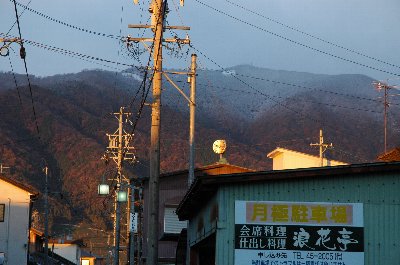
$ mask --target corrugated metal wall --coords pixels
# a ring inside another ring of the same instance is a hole
[[[215,206],[218,205],[217,198],[216,196],[212,197],[206,206],[201,209],[192,209],[196,212],[196,216],[190,220],[188,227],[189,235],[188,233],[189,239],[189,243],[191,247],[195,245],[205,238],[209,236],[216,231],[217,225],[215,217],[214,219],[213,209],[215,209]]]
[[[219,218],[217,223],[216,264],[220,265],[225,264],[234,265],[234,200],[274,201],[313,202],[319,202],[364,203],[364,216],[365,264],[374,265],[388,264],[395,265],[400,264],[400,171],[398,175],[375,175],[353,176],[341,176],[321,178],[289,180],[249,184],[231,185],[220,187],[216,198],[219,205]],[[206,207],[211,207],[209,202]]]

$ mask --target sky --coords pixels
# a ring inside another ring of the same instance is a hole
[[[191,58],[185,54],[198,53],[199,68],[219,69],[244,64],[273,69],[328,74],[364,74],[378,80],[396,80],[400,74],[400,36],[399,32],[400,18],[400,0],[287,0],[185,0],[185,7],[179,7],[179,0],[168,0],[169,11],[166,22],[170,25],[190,26],[188,33],[194,48],[184,47],[180,50],[175,47],[171,47],[183,56],[172,56],[164,50],[164,68],[188,68]],[[25,5],[30,2],[29,7],[52,18],[93,31],[121,36],[153,37],[150,30],[129,29],[127,24],[148,24],[150,15],[148,11],[149,1],[139,0],[139,5],[134,5],[133,1],[119,0],[17,0]],[[141,44],[139,50],[144,53],[136,60],[130,55],[123,43],[117,40],[82,32],[51,21],[26,10],[20,18],[21,34],[24,39],[69,50],[74,52],[131,65],[141,66],[146,64],[148,56]],[[101,62],[85,61],[26,44],[28,73],[40,76],[78,72],[84,69],[124,70],[125,66]],[[14,4],[9,0],[0,0],[0,33],[7,33],[15,20]],[[15,72],[24,73],[23,61],[18,56],[18,45],[13,43],[9,58],[0,56],[0,71],[11,71],[10,61]],[[166,31],[164,36],[169,37],[175,34],[182,38],[186,38],[186,31]],[[10,31],[11,36],[18,36],[17,26]],[[258,14],[247,12],[236,5],[241,6]],[[365,56],[350,52],[337,46],[352,50]],[[323,42],[305,34],[321,38]],[[19,6],[17,11],[21,12],[23,8]]]

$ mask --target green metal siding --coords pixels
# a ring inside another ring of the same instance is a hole
[[[212,220],[210,217],[213,215],[211,213],[214,205],[217,205],[217,200],[215,195],[202,209],[193,209],[196,213],[195,217],[189,221],[188,229],[189,245],[192,246],[196,244],[216,231],[217,223],[216,225],[216,220]],[[202,226],[201,230],[198,226]],[[203,225],[199,225],[200,222]]]
[[[348,176],[341,176],[321,178],[289,180],[272,182],[254,183],[235,185],[226,185],[219,188],[217,195],[217,202],[219,206],[219,218],[216,239],[216,265],[232,265],[234,261],[234,200],[266,201],[321,202],[364,203],[364,240],[365,264],[384,264],[397,265],[400,261],[400,230],[399,226],[400,214],[400,175],[380,175]]]

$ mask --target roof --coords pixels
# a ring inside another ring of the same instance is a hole
[[[100,256],[87,251],[83,250],[81,250],[81,257],[84,258],[91,258],[100,259],[104,259]]]
[[[5,176],[2,174],[0,174],[0,179],[13,185],[27,192],[31,195],[37,196],[39,193],[40,192],[36,189],[32,187],[17,181],[9,178]]]
[[[200,209],[215,194],[220,186],[232,184],[265,182],[272,181],[277,181],[300,178],[304,179],[337,176],[345,177],[347,175],[352,175],[376,173],[393,172],[400,173],[400,162],[393,162],[391,163],[374,163],[358,164],[335,166],[329,167],[309,168],[282,170],[264,171],[243,173],[224,175],[217,178],[207,175],[197,177],[186,194],[176,210],[179,220],[188,220],[193,214],[192,209]]]
[[[378,156],[378,160],[386,162],[389,162],[400,161],[400,147],[397,147],[385,153]]]
[[[83,240],[83,239],[70,240],[66,239],[58,238],[51,238],[53,239],[49,239],[49,244],[62,245],[76,245],[80,247],[84,247],[85,246]]]
[[[279,147],[278,147],[269,153],[267,155],[268,158],[273,158],[278,155],[285,152],[288,153],[293,153],[299,155],[306,156],[311,158],[320,159],[320,157],[318,156],[312,155],[305,153],[288,149]],[[346,163],[341,161],[329,159],[329,161],[339,163],[348,164]]]
[[[249,172],[255,172],[255,170],[235,165],[219,163],[214,163],[216,164],[213,164],[201,167],[195,168],[195,176],[207,174],[208,175],[214,175],[212,176],[230,173]],[[182,170],[165,173],[160,175],[160,178],[172,177],[176,177],[178,175],[186,175],[189,173],[188,169],[184,169],[186,170]]]
[[[41,237],[45,236],[44,235],[44,232],[40,231],[40,230],[33,227],[30,228],[30,232],[31,232]]]

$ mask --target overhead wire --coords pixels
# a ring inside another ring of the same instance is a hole
[[[389,63],[380,59],[374,57],[361,52],[357,51],[353,49],[347,48],[339,44],[324,39],[315,35],[306,32],[292,26],[283,23],[277,20],[264,15],[243,6],[239,4],[233,2],[229,0],[225,0],[225,1],[234,6],[235,6],[252,14],[260,17],[272,22],[289,29],[304,35],[322,42],[344,50],[366,58],[369,59],[385,64],[392,67],[400,68],[400,66],[392,63]]]
[[[17,9],[16,1],[14,0],[14,6],[19,35],[21,48],[20,53],[21,56],[23,60],[24,64],[25,71],[28,82],[28,83],[30,94],[32,109],[36,127],[36,129],[39,136],[39,133],[40,135],[38,122],[36,112],[33,98],[33,94],[31,85],[30,78],[28,72],[26,60],[26,56],[25,49],[23,45],[24,43],[22,38],[20,25],[19,21],[19,17]]]
[[[252,86],[238,77],[234,75],[232,75],[232,76],[244,85],[252,89],[261,95],[272,101],[276,103],[276,105],[280,106],[294,113],[298,116],[302,117],[303,119],[307,119],[314,122],[318,123],[325,124],[325,126],[329,127],[335,131],[339,129],[335,127],[320,120],[305,115],[290,107],[285,104],[284,103],[272,98],[271,96],[264,93],[258,89],[253,86]],[[195,51],[220,68],[221,70],[226,71],[226,69],[204,53],[196,48],[195,48],[192,43],[191,46]],[[302,136],[300,135],[299,135],[297,131],[294,130],[290,127],[286,127],[290,130],[297,135]]]
[[[376,113],[384,113],[381,111],[376,111],[368,109],[357,108],[328,103],[319,102],[310,100],[302,100],[304,101],[311,102],[316,104],[334,107],[344,108],[347,109],[361,111]],[[230,88],[218,86],[211,85],[213,87],[217,87],[226,90],[228,90],[242,93],[251,94],[256,94],[258,93],[243,90]],[[284,100],[288,98],[286,98],[281,96],[271,95],[270,96],[272,97],[282,99]],[[198,85],[205,86],[210,86],[210,85],[198,83]]]
[[[33,0],[31,0],[26,4],[26,8],[23,9],[19,15],[20,18],[24,13],[25,12],[27,7],[29,6],[32,1]],[[6,34],[7,35],[8,35],[17,23],[17,19],[10,28]]]
[[[363,97],[354,95],[352,94],[347,94],[338,92],[330,91],[325,89],[309,87],[307,86],[290,83],[281,81],[273,80],[266,78],[248,75],[240,74],[237,73],[229,75],[237,75],[243,77],[259,80],[282,85],[300,88],[304,88],[305,89],[318,91],[331,94],[342,96],[349,97],[361,100],[365,100],[374,102],[378,102],[376,99]]]
[[[319,102],[317,101],[308,100],[304,100],[304,101],[311,102],[316,104],[335,107],[353,110],[369,112],[376,113],[384,113],[381,111],[376,111],[369,109],[365,109],[346,106],[336,104]],[[212,87],[219,88],[225,90],[233,91],[251,95],[252,94],[256,95],[260,93],[238,89],[231,88],[220,86],[214,85],[210,83],[211,84],[197,83],[197,85],[198,85],[206,87]],[[380,101],[370,98],[364,98],[352,95],[348,95],[349,97],[353,96],[354,98],[366,100],[371,101],[378,103],[382,103]],[[322,91],[333,94],[346,96],[346,94],[343,94],[329,91],[325,90],[320,90]],[[272,97],[282,99],[287,99],[289,98],[281,97],[283,96],[269,95]],[[248,77],[246,75],[234,74],[233,73],[230,75],[235,75]],[[321,89],[313,88],[308,88],[311,89],[315,90],[319,90]],[[395,103],[391,103],[391,105],[400,105]],[[183,81],[176,81],[177,83],[181,83]],[[282,85],[282,82],[277,81],[277,83],[281,83]],[[308,87],[303,87],[306,88]]]
[[[18,6],[22,7],[31,12],[37,15],[49,20],[68,27],[84,32],[113,39],[117,39],[119,40],[123,38],[123,36],[119,36],[111,34],[103,33],[92,30],[85,29],[85,28],[67,23],[58,19],[56,19],[45,14],[41,12],[37,11],[33,9],[14,0],[8,0],[10,1],[14,1]]]
[[[142,68],[132,64],[128,64],[120,62],[117,62],[109,59],[105,59],[100,57],[93,56],[77,52],[76,52],[62,48],[60,48],[53,46],[26,39],[23,39],[24,43],[27,44],[40,48],[55,52],[62,53],[66,55],[79,57],[92,60],[104,62],[112,64],[120,65],[129,67],[133,67],[139,70],[142,70]],[[5,34],[1,33],[0,32],[0,36],[6,36]]]
[[[319,53],[325,55],[350,63],[366,68],[395,76],[400,76],[400,74],[385,70],[349,59],[343,57],[311,46],[289,38],[261,27],[245,20],[232,15],[224,11],[218,9],[205,3],[198,0],[193,0],[198,3],[214,11],[224,15],[232,19],[247,25],[268,34],[297,45],[311,50]]]
[[[22,101],[19,89],[16,78],[13,67],[12,62],[10,56],[8,56],[9,62],[11,68],[11,72],[13,77],[13,79],[17,92],[19,101],[21,106],[22,106]]]
[[[332,91],[320,88],[301,85],[275,80],[270,79],[262,77],[247,75],[242,74],[238,73],[229,73],[230,77],[231,76],[235,75],[252,79],[264,81],[272,83],[277,84],[294,87],[323,92],[323,93],[327,93],[339,96],[349,97],[354,98],[359,100],[363,100],[373,102],[380,103],[382,102],[374,98],[370,98],[359,96],[353,94],[349,94]],[[205,68],[202,69],[205,70],[223,72],[227,70],[212,70]],[[400,104],[393,103],[392,105],[396,105],[400,106]],[[223,87],[212,85],[218,88],[223,88]],[[243,90],[244,93],[249,93],[251,92],[245,91]],[[235,89],[225,88],[229,90],[233,90]]]

